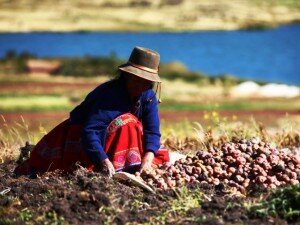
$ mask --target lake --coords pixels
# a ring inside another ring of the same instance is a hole
[[[122,32],[118,33],[108,32],[74,33],[4,33],[0,34],[0,57],[3,57],[8,50],[14,50],[17,52],[27,51],[40,57],[73,56],[95,55],[102,56],[107,56],[114,53],[119,57],[126,60],[134,46],[142,46],[151,48],[160,52],[162,62],[180,61],[186,65],[190,70],[203,72],[210,75],[231,74],[244,79],[253,79],[263,81],[300,85],[300,24],[280,26],[275,29],[261,30],[217,31],[207,31],[176,33],[157,32],[153,33],[147,33],[143,32],[135,33],[128,33]]]

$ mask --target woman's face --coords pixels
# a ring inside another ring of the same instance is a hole
[[[139,77],[128,73],[125,74],[126,80],[126,84],[128,92],[130,96],[131,97],[135,98],[139,97],[142,93],[143,92],[153,87],[153,82]]]

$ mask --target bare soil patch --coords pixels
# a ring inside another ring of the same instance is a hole
[[[31,222],[39,224],[51,223],[62,224],[66,223],[77,224],[103,224],[107,223],[122,224],[130,223],[133,224],[138,224],[155,221],[159,224],[169,224],[173,223],[180,224],[276,224],[287,224],[287,222],[278,218],[253,218],[243,206],[245,199],[233,196],[225,196],[221,192],[219,187],[213,187],[209,185],[193,185],[188,187],[191,192],[201,191],[208,197],[204,199],[200,207],[190,208],[184,215],[174,211],[173,220],[169,220],[165,221],[161,216],[166,209],[170,209],[174,200],[178,198],[175,190],[160,191],[155,194],[144,192],[141,189],[124,184],[119,183],[106,177],[102,174],[86,171],[79,169],[72,174],[64,174],[60,172],[47,173],[42,176],[33,179],[25,177],[15,177],[12,173],[16,163],[11,162],[0,165],[0,175],[1,179],[0,188],[0,192],[8,188],[10,191],[0,196],[0,224],[22,224],[26,222]]]

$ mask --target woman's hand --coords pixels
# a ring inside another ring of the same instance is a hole
[[[147,170],[151,170],[152,168],[152,162],[154,158],[154,153],[152,152],[147,152],[144,156],[142,160],[142,162],[140,172],[147,171]]]
[[[108,171],[107,172],[110,178],[111,177],[115,174],[115,169],[113,165],[109,159],[107,158],[108,159],[104,159],[102,162],[102,164],[104,171]]]

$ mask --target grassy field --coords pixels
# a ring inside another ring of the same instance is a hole
[[[243,100],[226,101],[218,103],[216,103],[220,101],[208,103],[202,102],[197,102],[183,103],[172,101],[166,101],[162,104],[159,107],[161,111],[190,111],[229,110],[233,111],[236,110],[288,110],[298,110],[300,106],[300,99],[273,99],[271,100],[253,100],[246,102]],[[15,112],[26,112],[65,111],[69,111],[77,105],[72,100],[76,97],[73,95],[69,96],[51,95],[22,95],[24,94],[12,95],[7,94],[1,95],[0,93],[0,102],[1,100],[0,109],[0,113]],[[77,96],[76,100],[82,99],[83,100],[85,96]]]
[[[167,102],[161,105],[160,109],[163,110],[177,111],[180,110],[187,111],[210,110],[267,110],[298,110],[300,107],[300,99],[299,98],[295,99],[269,99],[271,100],[263,99],[259,100],[255,99],[251,100],[221,100],[219,104],[218,101],[209,103],[202,102],[194,103],[183,103],[171,102]]]
[[[280,24],[294,22],[300,20],[299,1],[295,0],[283,1],[284,0],[234,1],[226,0],[221,3],[217,0],[209,1],[179,0],[136,1],[130,0],[123,1],[117,0],[110,1],[104,0],[95,0],[87,2],[82,0],[70,1],[65,0],[55,1],[16,0],[14,1],[0,1],[0,13],[1,17],[0,26],[0,32],[19,32],[42,31],[58,31],[62,32],[71,31],[167,31],[202,30],[229,30],[243,28],[258,29],[262,29]]]
[[[33,96],[27,95],[29,96],[1,96],[0,98],[1,104],[0,111],[5,112],[17,112],[32,111],[30,112],[39,111],[55,111],[70,110],[71,108],[70,102],[68,98],[67,97],[59,96]]]
[[[0,113],[13,112],[59,111],[69,111],[84,99],[87,94],[100,84],[108,80],[110,78],[103,76],[96,78],[81,78],[63,77],[57,76],[53,77],[49,76],[42,77],[22,76],[8,76],[2,75],[0,78]],[[300,107],[300,98],[239,98],[235,96],[228,95],[229,87],[217,85],[207,85],[185,82],[179,79],[173,81],[163,80],[162,87],[162,97],[163,103],[159,105],[160,110],[165,111],[186,111],[225,110],[298,110]]]
[[[229,88],[216,85],[209,85],[203,86],[198,84],[185,82],[178,80],[171,81],[163,80],[162,95],[163,102],[159,106],[162,124],[161,125],[163,137],[166,138],[172,136],[183,138],[186,136],[193,137],[198,133],[195,130],[195,123],[199,123],[205,128],[214,127],[219,134],[226,127],[232,130],[242,128],[246,130],[252,130],[247,127],[259,127],[260,122],[269,128],[284,129],[290,124],[293,129],[299,129],[300,121],[299,115],[300,103],[300,98],[284,99],[258,99],[256,98],[242,99],[232,96],[224,95],[224,88]],[[35,143],[43,135],[50,130],[56,125],[68,117],[68,112],[83,100],[87,93],[101,83],[109,79],[108,77],[88,78],[56,77],[46,76],[42,77],[22,76],[9,76],[1,75],[0,80],[0,114],[4,115],[0,124],[8,129],[1,129],[2,133],[11,133],[12,137],[18,140],[18,144],[22,144],[28,136],[27,132],[31,132],[31,137],[29,141]],[[8,131],[11,125],[14,131]],[[28,130],[23,135],[25,126]],[[22,126],[19,124],[28,124]]]

